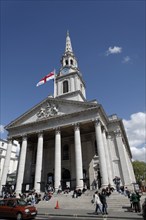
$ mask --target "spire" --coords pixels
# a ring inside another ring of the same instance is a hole
[[[71,52],[72,53],[73,52],[70,38],[69,33],[69,31],[67,31],[66,43],[65,52],[66,53],[67,52]]]
[[[66,73],[64,74],[67,74],[67,72],[69,73],[73,71],[78,71],[78,65],[77,60],[73,52],[70,38],[69,33],[69,31],[67,31],[66,42],[64,55],[63,53],[61,60],[61,64],[60,73],[62,74]],[[67,70],[68,68],[68,71],[66,71]],[[64,70],[65,68],[65,71]]]

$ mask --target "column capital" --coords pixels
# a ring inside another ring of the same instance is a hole
[[[55,129],[55,133],[58,134],[62,133],[61,132],[60,127],[56,127]]]
[[[8,142],[12,142],[13,140],[13,138],[12,137],[8,137],[7,140]]]
[[[92,121],[94,121],[94,123],[96,126],[101,125],[101,122],[99,118],[96,118]]]
[[[22,136],[23,141],[26,141],[27,140],[27,136],[25,135],[26,136]]]
[[[122,134],[120,129],[118,127],[115,131],[114,129],[114,133],[116,137],[122,137]]]
[[[113,131],[111,132],[107,132],[107,138],[111,140],[114,140],[114,132]]]
[[[113,138],[111,133],[109,132],[107,132],[107,137],[108,139],[112,139]]]
[[[79,125],[79,123],[75,123],[73,124],[74,126],[74,130],[79,130],[80,123]]]
[[[37,133],[38,137],[44,136],[43,135],[43,131],[38,131]]]

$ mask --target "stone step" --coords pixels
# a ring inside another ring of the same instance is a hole
[[[72,192],[68,194],[59,194],[59,195],[54,193],[54,194],[51,199],[47,202],[46,201],[42,201],[37,204],[36,203],[36,207],[41,208],[55,209],[58,201],[58,204],[60,209],[79,210],[88,210],[86,211],[90,213],[95,211],[95,205],[91,203],[92,196],[94,193],[92,190],[91,192],[83,194],[82,195],[81,197],[76,198],[72,198]],[[107,197],[107,201],[109,213],[111,210],[111,212],[116,210],[118,212],[123,212],[126,210],[122,208],[125,207],[130,207],[130,202],[128,198],[116,192],[114,192],[109,196],[111,197]],[[141,205],[143,201],[144,201],[145,197],[144,195],[141,199]]]
[[[72,192],[68,194],[54,194],[51,199],[47,202],[45,201],[41,201],[39,205],[40,206],[51,208],[55,208],[58,201],[58,203],[61,208],[68,209],[81,209],[94,210],[95,208],[95,206],[91,203],[92,195],[94,194],[93,190],[92,192],[86,193],[81,196],[77,198],[72,198]],[[109,196],[111,197],[107,197],[107,202],[109,211],[110,210],[115,210],[115,207],[117,211],[122,211],[122,207],[125,206],[130,206],[130,202],[128,198],[123,195],[114,192]]]

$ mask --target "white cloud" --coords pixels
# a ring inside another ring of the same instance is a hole
[[[128,56],[127,56],[123,58],[122,63],[129,63],[131,60],[132,59]]]
[[[106,52],[106,54],[107,56],[111,54],[117,54],[122,52],[122,47],[114,46],[113,48],[111,47],[110,46]]]
[[[4,126],[2,125],[0,125],[0,133],[4,133]]]
[[[146,162],[146,144],[145,146],[141,148],[131,147],[131,149],[132,155],[134,160],[142,161]]]
[[[137,112],[139,113],[132,114],[129,121],[124,119],[123,121],[128,138],[131,149],[131,150],[133,157],[134,160],[146,161],[146,113],[141,112]]]

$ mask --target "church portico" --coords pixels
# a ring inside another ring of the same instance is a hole
[[[59,129],[58,128],[47,131],[36,133],[29,134],[24,137],[17,139],[22,142],[20,154],[20,165],[21,169],[18,172],[18,177],[19,182],[17,182],[17,189],[26,182],[26,184],[31,182],[31,185],[34,185],[34,188],[39,191],[40,187],[41,187],[40,183],[47,183],[47,173],[55,171],[55,168],[61,170],[61,169],[60,160],[62,156],[63,166],[64,168],[66,163],[72,163],[73,168],[75,165],[75,141],[74,143],[75,133],[74,134],[75,125],[73,124],[69,127],[63,127]],[[78,134],[76,140],[78,147],[78,140],[81,147],[85,142],[80,143],[81,135],[84,140],[88,133],[88,128],[93,127],[93,122],[85,124],[80,124],[81,132],[83,134]],[[69,158],[65,158],[64,151],[64,146],[69,145]],[[55,151],[54,149],[55,145],[57,149],[56,151],[57,157],[55,165],[50,161],[55,160]],[[54,181],[58,183],[56,189],[58,188],[58,184],[60,184],[60,180],[56,180],[54,176]],[[90,145],[88,145],[93,147],[93,152],[91,153],[95,155],[94,148],[89,140]],[[23,172],[22,171],[22,166],[25,167],[23,178],[22,176]],[[76,173],[72,174],[72,178],[76,178]],[[71,166],[66,167],[71,171]],[[21,160],[21,151],[23,156]],[[57,173],[57,179],[60,174]],[[26,163],[24,160],[26,156]],[[42,166],[41,163],[45,163]],[[62,146],[60,145],[62,141]],[[30,161],[32,162],[30,166]],[[21,177],[19,177],[20,172]],[[80,154],[81,157],[81,151]],[[24,181],[21,180],[24,179]],[[78,157],[78,152],[77,155]]]
[[[52,129],[33,133],[25,136],[20,136],[15,138],[22,142],[20,156],[18,173],[16,185],[16,192],[21,192],[23,185],[23,190],[25,190],[27,184],[31,189],[35,188],[37,192],[44,191],[45,189],[45,185],[49,182],[48,177],[48,173],[52,173],[52,185],[55,189],[57,191],[60,185],[68,183],[72,189],[75,188],[83,188],[84,182],[83,169],[86,169],[86,174],[88,178],[88,182],[87,187],[90,188],[93,181],[98,178],[98,173],[100,171],[102,187],[107,187],[109,183],[113,186],[113,179],[116,172],[112,172],[113,169],[110,161],[109,146],[107,138],[106,130],[100,120],[91,118],[93,119],[89,121],[85,121],[81,123],[71,123],[70,125],[57,127]],[[92,174],[89,168],[89,164],[98,151],[99,158],[98,167],[98,172],[94,170],[94,177],[91,178]],[[63,169],[67,169],[70,173],[70,179],[63,180]],[[65,154],[65,147],[68,146],[68,148]],[[32,161],[31,165],[28,161]],[[97,144],[95,147],[95,140]],[[76,167],[76,170],[73,168]],[[120,178],[123,180],[123,177]]]
[[[62,170],[64,167],[70,171],[71,173],[70,186],[74,188],[83,188],[83,178],[82,145],[85,146],[85,141],[81,142],[81,139],[85,140],[88,139],[84,137],[89,136],[88,132],[90,131],[90,137],[95,135],[91,132],[91,128],[94,129],[93,122],[88,122],[83,124],[77,125],[79,124],[72,124],[66,127],[61,127],[47,131],[36,133],[29,134],[24,137],[17,137],[20,142],[22,142],[20,154],[20,165],[21,169],[19,168],[17,181],[16,186],[16,191],[20,192],[23,184],[25,190],[25,185],[29,185],[33,188],[35,188],[38,192],[44,189],[44,187],[47,183],[47,173],[53,173],[54,179],[53,185],[57,191],[59,186],[63,180],[62,177]],[[95,146],[92,146],[93,141],[89,140],[89,144],[88,149],[90,146],[90,152],[92,147],[92,155],[89,155],[91,159],[95,153]],[[73,166],[74,167],[77,167],[76,172],[71,172]],[[68,151],[65,155],[65,146],[69,146]],[[89,176],[88,165],[89,164],[85,164],[86,169]],[[30,166],[29,160],[32,162]],[[21,156],[21,152],[24,157]],[[66,154],[69,154],[68,158]],[[55,161],[53,165],[52,161]],[[68,160],[68,165],[66,164]],[[78,168],[80,166],[80,171]],[[26,158],[26,161],[23,160]],[[24,172],[21,170],[24,169]]]
[[[11,140],[18,140],[21,144],[19,158],[19,164],[17,172],[16,185],[16,192],[19,193],[26,190],[35,189],[37,192],[44,191],[47,184],[51,184],[57,192],[60,185],[64,188],[67,184],[72,189],[78,188],[82,189],[86,185],[89,189],[94,188],[106,187],[110,184],[113,185],[113,180],[115,176],[120,176],[122,184],[131,187],[135,179],[131,161],[132,156],[130,151],[130,147],[128,142],[122,120],[115,115],[111,116],[107,116],[102,106],[95,100],[87,101],[86,96],[86,90],[82,75],[78,67],[78,63],[73,51],[69,34],[67,32],[65,51],[61,59],[61,67],[59,71],[55,76],[54,83],[54,96],[49,96],[36,105],[6,126],[10,140],[7,155],[7,160],[6,168],[9,161],[11,146]],[[3,186],[6,182],[6,174],[2,174]],[[0,190],[3,188],[1,184]]]

